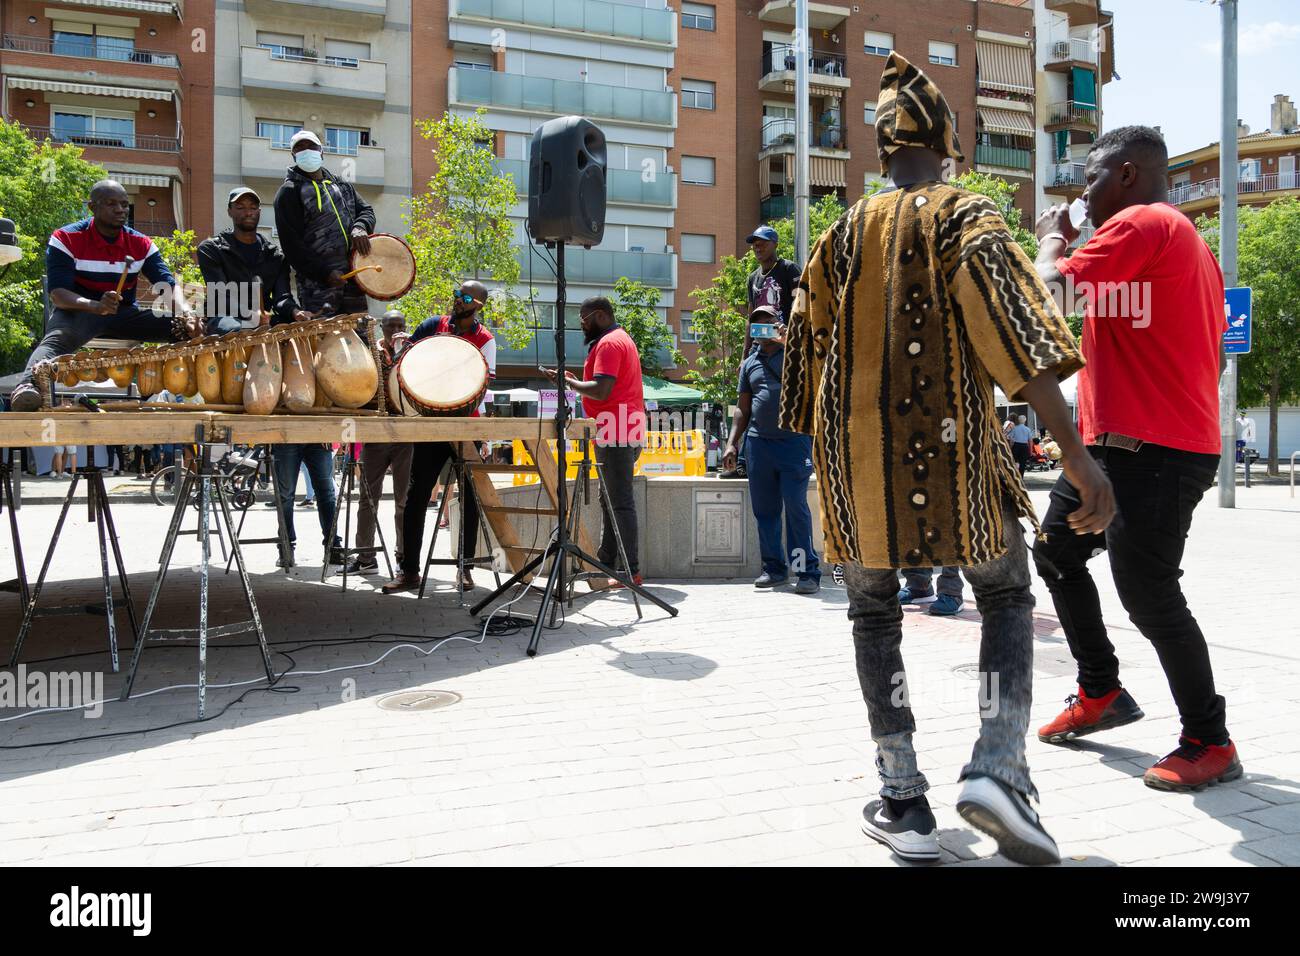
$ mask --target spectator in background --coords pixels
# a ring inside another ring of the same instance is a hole
[[[1011,446],[1012,454],[1021,475],[1025,474],[1030,457],[1029,446],[1032,434],[1026,423],[1027,419],[1024,414],[1016,417],[1016,423],[1009,431],[1008,436]]]
[[[929,604],[927,614],[938,616],[953,616],[960,612],[964,606],[963,593],[963,582],[959,568],[955,566],[943,566],[936,587],[933,583],[935,568],[927,567],[902,569],[904,585],[899,594],[899,605],[916,604]]]
[[[785,583],[792,569],[797,576],[796,594],[816,594],[820,589],[821,570],[812,537],[812,518],[807,499],[809,480],[812,474],[811,437],[782,429],[778,423],[784,353],[784,324],[776,324],[777,337],[759,340],[759,348],[745,359],[740,369],[738,415],[723,456],[725,468],[734,469],[742,437],[747,451],[747,471],[751,505],[758,527],[763,570],[754,583],[756,588],[765,589]],[[756,323],[777,323],[774,307],[764,304],[755,309],[749,318]],[[782,548],[782,518],[784,513],[786,548]]]

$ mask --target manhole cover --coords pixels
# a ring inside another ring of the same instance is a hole
[[[403,692],[387,695],[378,700],[378,706],[382,709],[400,712],[414,712],[435,710],[453,705],[461,701],[462,696],[454,692],[439,690]]]

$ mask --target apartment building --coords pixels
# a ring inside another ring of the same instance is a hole
[[[0,108],[7,119],[23,124],[35,137],[83,146],[87,159],[102,165],[126,188],[132,200],[131,223],[146,234],[168,234],[176,227],[206,230],[211,220],[213,133],[211,106],[213,3],[193,0],[83,0],[4,0],[0,7]]]
[[[1037,70],[1037,142],[1041,165],[1035,205],[1040,209],[1058,202],[1070,202],[1082,195],[1085,186],[1084,164],[1089,148],[1103,129],[1102,90],[1115,76],[1114,35],[1113,14],[1100,8],[1097,0],[1036,0]]]
[[[412,74],[411,0],[221,0],[216,6],[211,111],[217,134],[213,159],[213,175],[209,185],[217,230],[226,227],[226,198],[233,185],[246,184],[256,189],[268,206],[291,163],[289,141],[294,132],[307,127],[317,133],[324,146],[326,167],[339,178],[351,181],[376,211],[379,231],[404,234],[403,203],[412,191]],[[262,222],[267,232],[274,232],[273,211],[266,207]]]
[[[1300,126],[1295,105],[1289,96],[1277,94],[1272,102],[1270,129],[1254,134],[1243,124],[1239,125],[1238,150],[1239,166],[1237,192],[1239,205],[1262,206],[1279,199],[1300,197]],[[1220,204],[1220,143],[1213,144],[1169,158],[1170,201],[1193,220],[1203,214],[1216,215]]]

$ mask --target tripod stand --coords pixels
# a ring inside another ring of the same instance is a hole
[[[575,559],[597,569],[637,595],[653,603],[674,617],[679,611],[632,581],[630,573],[617,571],[582,550],[574,540],[570,529],[567,478],[567,454],[569,411],[565,395],[566,383],[565,331],[563,321],[557,321],[555,332],[556,358],[556,379],[559,392],[555,416],[559,471],[556,486],[556,532],[544,550],[490,596],[475,606],[474,613],[503,594],[517,582],[528,577],[544,563],[550,561],[550,568],[527,651],[529,657],[535,656],[548,615],[554,620],[558,610],[554,602],[565,593],[566,560]],[[566,302],[565,258],[565,242],[558,239],[555,243],[557,288],[556,315],[563,316]],[[606,520],[612,519],[612,514],[607,514]]]

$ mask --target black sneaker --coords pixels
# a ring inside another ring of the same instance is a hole
[[[754,582],[755,588],[763,589],[772,588],[785,583],[787,580],[787,576],[775,576],[768,572],[764,571]]]
[[[966,780],[957,802],[958,812],[968,823],[994,838],[1002,855],[1015,862],[1027,865],[1059,864],[1060,856],[1056,843],[1045,830],[1027,798],[1001,781],[983,774],[972,774]]]
[[[861,829],[865,835],[887,846],[902,859],[917,862],[937,862],[940,856],[935,819],[924,795],[909,800],[901,801],[882,798],[870,802],[863,808]]]
[[[364,563],[359,559],[354,559],[347,567],[347,574],[364,574],[377,573],[378,569],[377,561],[372,561],[368,563]]]
[[[331,566],[337,565],[342,566],[345,562],[345,554],[344,549],[340,546],[334,546],[329,549],[328,561]]]

